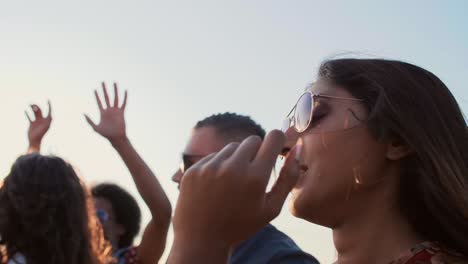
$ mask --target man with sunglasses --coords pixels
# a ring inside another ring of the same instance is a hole
[[[240,142],[249,136],[256,135],[263,139],[265,135],[264,129],[253,121],[250,117],[240,115],[233,113],[224,113],[210,116],[200,121],[195,125],[190,138],[182,155],[182,161],[179,170],[173,175],[172,180],[180,185],[185,171],[204,157],[218,151],[231,142]],[[253,263],[257,264],[268,263],[280,263],[289,264],[306,263],[315,264],[319,262],[310,255],[304,252],[295,244],[293,240],[270,224],[269,224],[249,239],[240,243],[231,250],[230,264],[243,263]]]

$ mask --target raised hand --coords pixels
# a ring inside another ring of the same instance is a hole
[[[52,117],[51,112],[52,111],[50,101],[48,103],[48,113],[46,117],[43,116],[42,111],[39,106],[35,104],[30,106],[34,114],[34,119],[33,121],[26,111],[25,113],[30,123],[28,131],[28,136],[29,144],[28,153],[36,152],[40,152],[40,146],[43,138],[49,129],[52,121]]]
[[[137,152],[127,137],[124,113],[127,100],[127,91],[125,94],[122,105],[119,107],[118,85],[114,83],[114,103],[111,105],[105,84],[101,83],[104,95],[105,109],[96,91],[95,94],[101,117],[99,125],[97,125],[85,114],[86,119],[96,132],[109,140],[124,162],[129,170],[139,193],[150,210],[152,218],[146,227],[137,251],[136,262],[144,264],[157,263],[163,254],[165,248],[167,235],[170,224],[172,209],[169,200],[159,182],[153,172]]]
[[[104,81],[102,84],[102,88],[104,96],[104,101],[105,105],[103,106],[102,102],[99,96],[97,91],[95,91],[95,95],[100,112],[100,120],[99,124],[95,124],[88,115],[85,115],[86,120],[97,133],[106,138],[112,143],[116,141],[123,140],[127,138],[126,132],[126,128],[124,115],[127,99],[127,91],[125,91],[123,102],[121,106],[119,106],[119,101],[118,88],[116,83],[114,83],[114,99],[113,104],[111,104],[107,90]]]
[[[236,243],[246,239],[267,224],[278,215],[289,192],[294,186],[299,174],[299,166],[297,157],[302,145],[297,145],[290,153],[276,183],[270,192],[266,194],[266,189],[271,172],[276,160],[282,149],[285,141],[283,133],[279,131],[269,132],[263,143],[259,137],[252,136],[243,141],[240,145],[231,143],[218,153],[206,157],[191,167],[183,177],[178,201],[173,221],[175,240],[168,263],[189,263],[194,259],[211,260],[203,263],[225,263],[230,247]]]

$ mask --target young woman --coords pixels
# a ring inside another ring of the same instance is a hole
[[[2,248],[2,259],[0,263],[17,264],[36,264],[40,263],[61,264],[65,263],[78,264],[105,264],[110,263],[110,247],[105,240],[96,217],[92,199],[75,172],[72,166],[58,157],[44,156],[36,153],[22,156],[15,162],[0,191],[0,229]]]
[[[468,136],[464,117],[454,98],[446,86],[432,73],[414,65],[398,61],[371,59],[339,59],[323,62],[318,74],[318,79],[299,99],[287,119],[287,138],[279,131],[272,131],[262,143],[256,136],[249,138],[239,145],[231,144],[217,154],[206,157],[185,173],[174,219],[175,238],[168,263],[221,263],[227,260],[229,245],[246,237],[278,215],[288,194],[292,192],[291,211],[296,217],[331,228],[337,253],[337,263],[468,263]],[[265,187],[277,155],[290,146],[283,147],[285,142],[296,142],[297,137],[297,142],[290,152],[277,183],[269,193],[265,194]],[[197,208],[190,206],[193,200],[197,201]]]
[[[122,159],[127,167],[142,198],[150,210],[152,218],[146,226],[139,244],[133,244],[133,240],[139,231],[140,223],[140,210],[133,197],[123,189],[114,184],[101,184],[93,187],[92,192],[95,203],[106,237],[111,243],[113,247],[113,254],[119,264],[129,264],[133,263],[144,264],[150,264],[157,263],[164,253],[168,231],[171,220],[172,208],[167,196],[155,175],[133,146],[127,135],[124,115],[127,101],[127,92],[124,93],[123,102],[119,105],[119,94],[117,84],[114,82],[114,100],[110,101],[106,86],[102,83],[103,99],[102,101],[95,90],[95,95],[100,114],[100,120],[97,125],[86,115],[86,119],[95,132],[108,140]]]

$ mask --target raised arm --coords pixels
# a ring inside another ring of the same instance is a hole
[[[26,116],[30,123],[28,131],[28,138],[29,144],[27,152],[28,153],[40,152],[41,144],[43,138],[48,131],[50,127],[52,120],[51,109],[51,105],[48,101],[48,113],[46,117],[43,116],[42,111],[39,106],[35,105],[35,104],[30,106],[34,114],[34,119],[33,121],[26,111],[25,112]]]
[[[125,91],[123,102],[119,107],[118,85],[114,83],[114,99],[112,104],[110,101],[105,84],[102,82],[102,86],[104,97],[104,105],[102,102],[96,90],[95,95],[101,116],[99,124],[94,123],[89,116],[85,115],[86,120],[96,132],[108,140],[119,154],[129,170],[132,176],[136,186],[141,196],[150,210],[152,215],[152,219],[146,227],[140,244],[138,247],[138,258],[143,264],[156,263],[160,259],[164,251],[166,242],[168,228],[169,228],[172,210],[169,200],[159,182],[154,174],[132,145],[126,134],[126,127],[124,115],[127,99],[127,92]]]

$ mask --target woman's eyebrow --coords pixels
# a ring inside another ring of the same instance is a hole
[[[327,97],[317,96],[315,100],[316,100],[317,105],[315,105],[316,107],[320,105],[326,105],[326,106],[330,104],[330,98]]]

